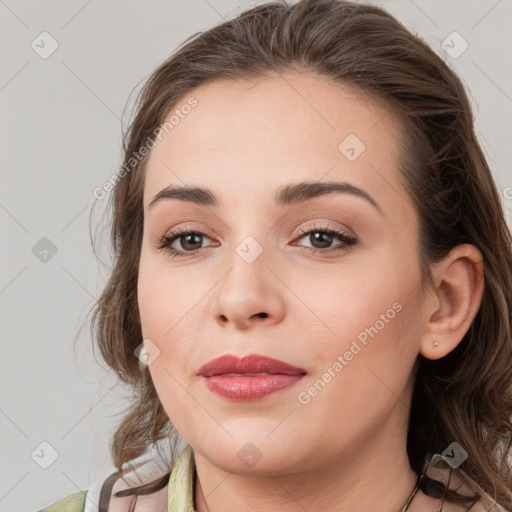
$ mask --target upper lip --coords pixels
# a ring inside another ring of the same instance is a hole
[[[258,373],[281,374],[294,375],[307,374],[306,370],[291,365],[282,361],[260,355],[253,354],[240,357],[233,355],[225,355],[212,360],[204,365],[199,369],[198,374],[206,377],[232,373]]]

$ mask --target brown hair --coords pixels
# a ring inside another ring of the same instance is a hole
[[[418,251],[424,286],[431,285],[431,265],[442,259],[456,244],[474,244],[483,254],[485,287],[479,311],[459,346],[441,360],[428,360],[419,355],[407,443],[410,464],[419,475],[427,454],[440,453],[455,440],[470,454],[461,469],[499,503],[512,509],[511,469],[506,460],[511,451],[512,415],[512,261],[511,238],[495,183],[474,132],[471,108],[461,81],[445,62],[426,44],[385,11],[373,6],[333,0],[304,0],[289,6],[284,0],[259,5],[207,31],[189,37],[174,54],[154,71],[138,96],[136,115],[123,140],[125,176],[119,178],[109,199],[113,215],[111,231],[114,264],[109,281],[94,307],[91,330],[105,360],[123,382],[133,387],[135,394],[133,403],[112,437],[112,457],[120,472],[124,464],[145,453],[150,445],[167,436],[178,437],[160,402],[147,369],[141,369],[134,351],[142,340],[137,294],[138,265],[143,233],[143,193],[146,158],[132,158],[148,141],[152,141],[169,113],[197,87],[219,79],[244,80],[287,71],[307,73],[351,87],[377,101],[400,120],[404,141],[399,170],[420,219],[420,240]],[[135,491],[141,495],[166,485],[166,476],[148,488]],[[424,486],[425,492],[435,495],[435,485]],[[456,500],[455,492],[445,498]]]

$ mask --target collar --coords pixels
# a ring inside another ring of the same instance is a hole
[[[190,512],[194,510],[194,495],[195,473],[195,462],[191,446],[187,444],[187,447],[179,457],[171,473],[168,484],[168,512]]]

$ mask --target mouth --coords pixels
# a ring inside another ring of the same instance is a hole
[[[254,355],[239,357],[232,355],[225,355],[209,362],[200,369],[198,373],[210,391],[226,399],[237,401],[258,400],[276,392],[293,386],[307,374],[306,370],[296,367],[284,362],[264,356]]]

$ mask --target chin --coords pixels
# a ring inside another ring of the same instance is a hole
[[[247,474],[267,476],[269,472],[273,474],[277,472],[293,472],[293,468],[297,468],[298,462],[294,456],[298,454],[296,443],[283,444],[282,439],[265,439],[264,435],[259,434],[258,436],[243,435],[243,440],[239,438],[198,444],[196,450],[218,467],[227,472],[238,474]]]

